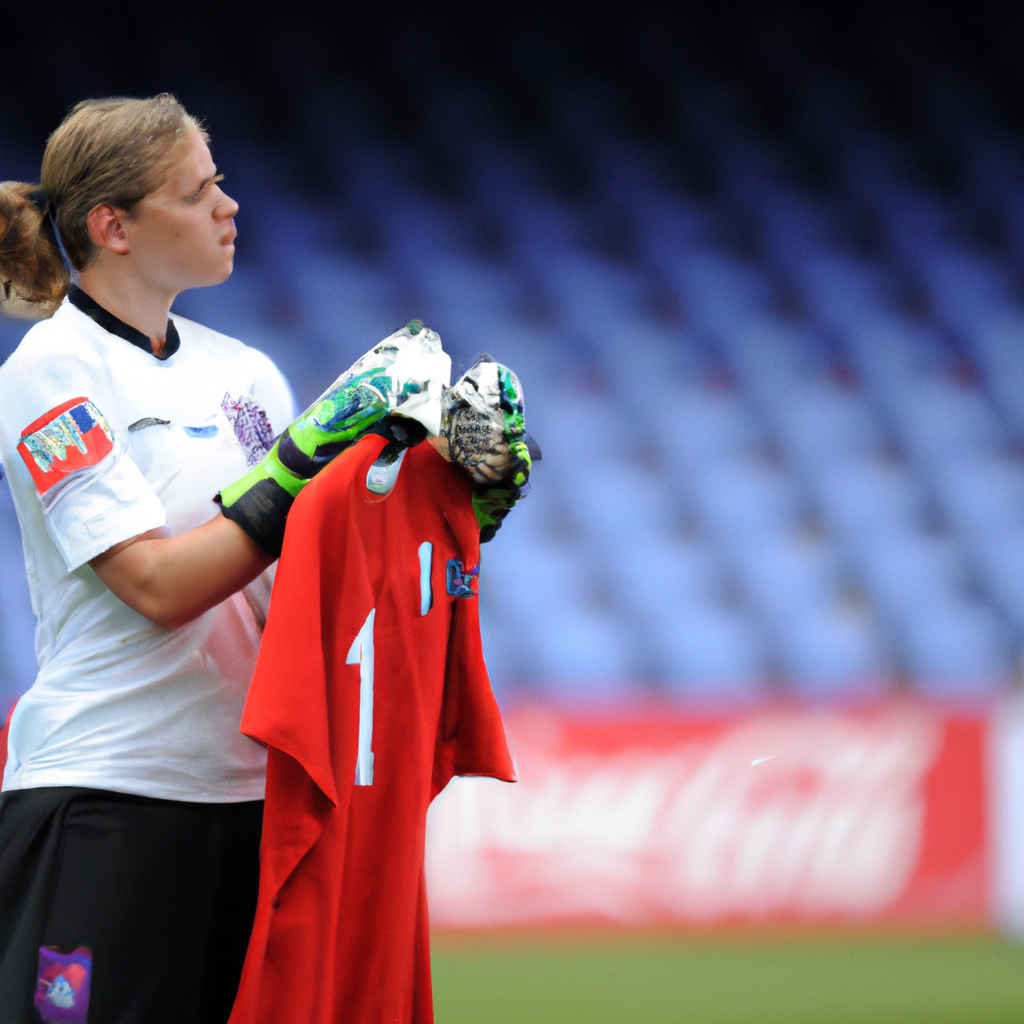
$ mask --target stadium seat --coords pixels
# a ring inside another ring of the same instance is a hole
[[[793,533],[781,533],[752,537],[747,541],[731,545],[727,559],[735,574],[736,579],[750,603],[774,628],[780,628],[792,618],[805,615],[812,609],[836,604],[843,585],[843,573],[837,553],[831,545],[822,539]]]
[[[1001,412],[1014,429],[1017,442],[1024,440],[1024,345],[1020,344],[1024,336],[1024,313],[1018,312],[1011,314],[1000,312],[981,318],[965,332],[965,339],[980,367],[984,381],[995,398]]]
[[[991,695],[1007,685],[1012,669],[1005,633],[990,610],[978,602],[965,600],[939,601],[919,605],[908,619],[905,637],[906,667],[918,690],[932,697],[963,697]]]
[[[634,400],[645,427],[644,437],[655,449],[672,477],[681,470],[691,470],[733,460],[755,458],[766,442],[765,433],[749,406],[735,390],[661,381],[652,388],[655,401],[650,401],[644,393],[637,394],[634,387]]]
[[[927,506],[921,486],[905,466],[885,459],[854,459],[830,463],[824,460],[811,468],[810,475],[818,509],[827,523],[850,549],[861,550],[873,544],[876,539],[891,533],[903,534],[923,528],[927,520]]]
[[[668,621],[685,610],[715,604],[722,599],[724,588],[723,568],[706,544],[659,535],[637,538],[631,533],[624,533],[618,543],[610,543],[604,549],[597,571],[605,575],[611,583],[617,603],[637,621],[643,623],[662,618]]]
[[[553,618],[557,621],[565,608],[586,607],[591,603],[592,582],[585,563],[574,546],[556,543],[543,538],[519,538],[520,544],[501,543],[504,539],[500,531],[498,536],[481,554],[481,591],[487,591],[490,606],[507,624],[518,623],[532,629],[541,620]]]
[[[288,294],[294,305],[298,328],[321,344],[326,351],[345,352],[355,350],[358,355],[411,319],[406,302],[397,295],[393,281],[388,275],[353,261],[335,257],[295,260],[289,267]]]
[[[418,292],[426,302],[456,306],[461,305],[484,314],[484,326],[491,326],[519,313],[525,301],[524,284],[519,276],[505,267],[459,253],[453,253],[447,256],[414,261],[410,267],[410,276]]]
[[[787,386],[820,376],[824,370],[827,357],[814,335],[809,332],[797,329],[778,318],[766,315],[737,326],[727,335],[723,335],[722,344],[737,375],[749,393],[763,408],[770,407]]]
[[[984,542],[977,544],[973,552],[982,589],[993,599],[996,606],[1011,622],[1018,637],[1024,633],[1024,526],[1017,525],[1006,529],[989,531],[985,536]]]
[[[789,188],[773,188],[766,191],[752,211],[757,219],[767,252],[773,260],[786,269],[815,261],[823,254],[830,254],[843,233],[844,214],[838,203],[830,202],[821,196]]]
[[[774,395],[768,413],[777,432],[781,446],[795,466],[807,475],[814,475],[817,468],[839,463],[877,458],[883,455],[885,448],[885,436],[877,417],[860,394],[847,388],[820,379],[807,381],[792,381]]]
[[[998,261],[970,251],[951,247],[929,252],[920,265],[920,274],[938,321],[958,331],[971,330],[980,318],[989,318],[1001,312],[1013,312],[1013,286],[1011,277]]]
[[[913,154],[909,140],[875,127],[852,127],[830,133],[829,143],[841,188],[867,208],[874,210],[880,198],[912,181],[915,175]]]
[[[765,695],[769,677],[767,656],[762,636],[754,622],[737,610],[718,604],[683,607],[673,614],[668,608],[663,617],[650,623],[651,636],[657,641],[662,660],[663,678],[670,692],[679,697],[713,702],[756,699]]]
[[[899,408],[906,389],[918,381],[939,376],[947,376],[951,371],[952,355],[934,331],[907,318],[881,312],[870,319],[856,324],[844,334],[845,349],[868,390],[889,414]]]
[[[552,459],[551,465],[564,461],[564,472],[574,474],[574,481],[579,485],[600,475],[599,462],[609,458],[616,458],[628,461],[633,458],[641,439],[641,434],[638,426],[619,416],[612,396],[600,391],[553,392],[547,388],[532,391],[528,400],[530,404],[531,429],[542,442],[546,458]],[[615,424],[615,429],[605,429],[605,424]]]
[[[887,244],[901,257],[913,265],[920,266],[933,258],[935,252],[952,244],[962,230],[961,225],[962,211],[937,191],[927,188],[921,182],[909,183],[894,182],[875,196],[873,204],[885,228]]]
[[[629,222],[635,234],[640,257],[648,268],[656,273],[688,256],[695,249],[714,249],[727,234],[728,220],[721,208],[713,203],[690,196],[675,194],[644,196],[642,202],[637,202],[628,194],[620,193],[615,200],[628,207]]]
[[[535,661],[535,681],[548,696],[580,703],[627,698],[635,693],[638,663],[623,634],[623,624],[613,616],[598,610],[570,606],[557,615],[534,622],[530,641]]]
[[[762,268],[746,263],[719,250],[694,251],[676,262],[662,264],[662,272],[675,291],[695,326],[701,329],[726,332],[751,320],[757,320],[770,312],[773,301],[773,290],[769,277]]]
[[[634,322],[642,316],[648,289],[646,277],[634,268],[577,253],[570,257],[550,259],[545,265],[544,286],[557,310],[557,315],[569,331],[599,331],[606,322]]]
[[[804,303],[817,320],[828,328],[846,333],[894,311],[896,283],[885,265],[844,252],[834,252],[795,262],[788,271]]]
[[[1024,528],[1024,467],[1015,459],[996,457],[984,453],[975,455],[952,453],[953,457],[944,460],[936,467],[933,478],[945,512],[950,522],[974,548],[987,546],[991,537],[1004,535],[1008,530]]]
[[[945,607],[956,607],[958,601],[966,601],[967,577],[960,550],[947,538],[909,531],[901,534],[892,533],[880,538],[878,543],[863,548],[856,559],[856,566],[865,589],[880,610],[901,628],[914,617],[922,607],[940,604]]]
[[[942,377],[918,382],[904,389],[898,402],[892,404],[892,416],[899,436],[912,456],[924,466],[933,469],[952,460],[990,457],[1006,447],[1006,436],[991,406],[979,389],[958,384]]]
[[[658,536],[670,536],[679,524],[680,510],[669,489],[657,475],[623,459],[608,457],[597,471],[580,458],[566,467],[575,493],[584,493],[589,478],[600,491],[600,500],[572,505],[571,511],[578,530],[598,557],[609,548],[625,541],[634,549],[641,551]]]
[[[805,606],[801,614],[786,618],[777,628],[780,671],[795,693],[814,698],[860,698],[882,692],[892,677],[891,663],[875,622],[866,609],[848,602],[833,599]]]
[[[799,527],[803,511],[800,495],[788,475],[766,462],[746,459],[736,459],[703,466],[689,475],[688,482],[695,508],[705,530],[725,545],[741,545],[753,538],[768,537],[794,531]]]
[[[472,250],[474,243],[474,219],[472,213],[463,206],[431,198],[410,195],[403,197],[393,197],[375,211],[378,230],[385,257],[395,271],[415,273],[416,269],[425,263],[455,260]]]
[[[670,422],[669,415],[659,416],[659,411],[674,403],[679,390],[705,392],[703,385],[711,374],[713,361],[706,347],[692,333],[672,328],[643,315],[635,315],[602,322],[580,339],[596,355],[603,380],[622,405],[650,423],[654,432],[663,433]],[[643,387],[639,389],[632,373],[624,372],[626,366],[645,367]],[[669,429],[674,430],[676,425],[673,420]]]

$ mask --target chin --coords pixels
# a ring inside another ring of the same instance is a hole
[[[178,294],[185,291],[214,286],[222,283],[230,277],[233,269],[232,265],[228,265],[208,274],[194,278],[185,285],[179,286],[176,290]]]
[[[231,257],[218,268],[217,272],[211,275],[211,279],[206,284],[213,285],[221,283],[225,281],[231,276],[233,269],[234,257],[232,252]]]

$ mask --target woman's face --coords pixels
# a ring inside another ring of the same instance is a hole
[[[164,183],[140,202],[124,223],[129,255],[139,273],[158,289],[174,292],[221,283],[230,275],[233,267],[235,230],[233,220],[239,205],[224,193],[217,182],[217,172],[207,144],[197,129],[188,126],[185,141],[175,149]]]

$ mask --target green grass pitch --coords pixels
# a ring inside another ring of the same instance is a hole
[[[440,934],[432,945],[436,1024],[758,1024],[1021,1024],[1024,1020],[1024,946],[989,936],[842,935],[831,937],[723,937],[708,939],[656,936],[614,937],[601,934],[572,938],[460,935]]]

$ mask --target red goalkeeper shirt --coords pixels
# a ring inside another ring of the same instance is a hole
[[[341,455],[306,487],[292,508],[262,645],[242,722],[243,732],[269,746],[260,889],[255,924],[230,1024],[424,1024],[433,1020],[423,860],[427,804],[454,775],[487,775],[513,782],[514,771],[482,656],[475,585],[479,537],[468,478],[425,443],[407,452],[392,491],[383,497],[368,490],[367,475],[386,442],[371,435]]]

